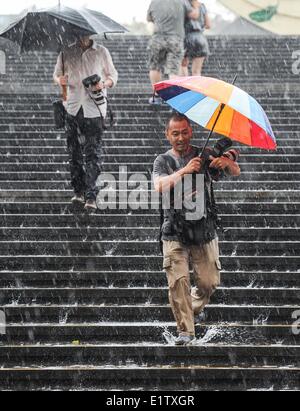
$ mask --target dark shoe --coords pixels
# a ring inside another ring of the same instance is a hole
[[[187,336],[181,335],[183,336],[179,336],[175,341],[175,345],[178,346],[185,346],[192,345],[196,340],[194,336]]]
[[[159,106],[163,104],[163,101],[159,96],[155,95],[153,96],[149,99],[149,103],[150,105],[154,105]]]
[[[0,335],[0,346],[7,345],[7,339],[6,335]]]
[[[95,200],[87,200],[84,208],[86,208],[84,209],[90,213],[93,213],[97,211],[97,205]]]
[[[195,325],[200,324],[202,324],[206,322],[207,318],[206,314],[204,313],[206,312],[202,312],[200,313],[196,315],[195,314],[194,321]]]
[[[75,205],[84,205],[85,203],[85,199],[83,195],[75,194],[76,195],[72,198],[71,202]]]

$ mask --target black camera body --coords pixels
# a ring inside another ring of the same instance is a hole
[[[84,79],[82,82],[85,88],[87,88],[87,89],[93,86],[95,86],[101,81],[101,77],[99,75],[95,74],[96,75],[93,75]]]
[[[99,106],[105,104],[105,97],[102,91],[100,90],[93,90],[94,87],[101,81],[101,77],[96,74],[89,77],[85,78],[82,82],[84,86],[89,92],[91,97],[97,106]]]
[[[219,170],[214,168],[210,168],[210,164],[213,162],[210,160],[210,156],[217,158],[224,156],[234,161],[237,161],[240,153],[234,149],[229,150],[232,146],[232,140],[226,137],[219,139],[213,148],[206,148],[202,156],[206,162],[205,166],[209,172],[214,181],[218,181],[224,177],[225,175],[224,171]]]

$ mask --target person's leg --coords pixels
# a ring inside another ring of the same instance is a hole
[[[7,344],[8,340],[7,329],[6,325],[7,321],[5,312],[4,311],[0,311],[0,346],[3,345]]]
[[[192,305],[190,280],[189,269],[189,251],[178,242],[174,241],[164,241],[163,251],[164,249],[164,268],[167,274],[169,289],[169,299],[173,313],[177,323],[177,329],[180,336],[186,336],[193,337],[195,336],[194,315]]]
[[[174,38],[167,39],[166,48],[167,53],[166,56],[165,71],[168,75],[170,79],[172,79],[180,77],[181,71],[181,65],[184,55],[184,45],[183,41],[176,37]]]
[[[97,184],[97,180],[100,175],[102,166],[102,157],[101,153],[102,147],[102,137],[103,131],[100,117],[96,118],[84,118],[82,125],[82,131],[85,137],[84,152],[85,156],[86,174],[86,200],[96,201],[97,196],[98,192]]]
[[[66,121],[66,135],[69,160],[71,179],[71,184],[74,190],[76,196],[80,197],[80,195],[84,197],[86,188],[85,181],[85,171],[83,165],[84,164],[83,157],[82,148],[79,142],[78,137],[79,139],[78,130],[78,125],[77,118],[67,114]]]
[[[153,36],[149,44],[150,54],[149,64],[150,66],[150,79],[153,90],[153,94],[149,100],[150,105],[161,105],[163,102],[159,95],[155,92],[154,85],[162,80],[163,70],[166,58],[165,42],[165,38],[162,36]]]
[[[205,307],[209,302],[212,295],[220,284],[220,276],[221,264],[219,258],[219,254],[218,237],[215,240],[201,247],[193,246],[191,249],[192,260],[196,285],[192,290],[192,301],[194,314],[197,315],[202,312]]]
[[[162,75],[161,71],[155,70],[150,70],[150,79],[153,89],[154,92],[154,84],[155,84],[161,81],[162,79]]]
[[[207,56],[209,56],[209,46],[208,41],[204,34],[202,33],[199,34],[195,33],[190,36],[190,57],[191,55],[193,61],[192,66],[192,75],[195,76],[201,76],[202,74],[203,66]]]
[[[196,57],[198,58],[194,58],[192,64],[192,76],[200,76],[202,75],[202,71],[205,60],[205,57]]]
[[[188,68],[189,64],[189,60],[188,57],[185,57],[182,62],[181,67],[181,76],[183,77],[187,77],[189,76],[189,72]]]
[[[153,36],[149,43],[149,60],[150,72],[149,74],[152,87],[154,92],[154,85],[162,80],[162,68],[164,64],[166,56],[165,47],[165,41],[164,37],[160,36]]]

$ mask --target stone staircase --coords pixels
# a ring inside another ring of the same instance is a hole
[[[292,327],[300,300],[300,241],[299,232],[300,210],[300,170],[299,127],[300,103],[298,77],[292,74],[292,52],[298,49],[299,38],[210,38],[212,54],[203,74],[231,80],[235,73],[239,73],[238,85],[253,94],[266,109],[278,140],[279,149],[276,153],[241,147],[241,178],[232,180],[228,179],[215,186],[225,231],[220,237],[223,269],[222,284],[207,309],[208,318],[205,325],[197,328],[199,343],[189,348],[171,346],[176,331],[167,296],[167,284],[156,239],[159,225],[158,209],[147,209],[147,200],[151,195],[151,172],[154,157],[167,149],[162,130],[170,111],[166,105],[159,111],[148,106],[148,88],[146,38],[125,36],[107,41],[120,73],[120,83],[110,96],[118,118],[116,127],[104,135],[104,170],[119,179],[123,177],[125,165],[132,182],[137,180],[136,173],[146,173],[149,185],[141,190],[143,209],[103,210],[92,216],[74,212],[69,203],[71,195],[64,134],[53,129],[51,102],[57,92],[50,82],[56,56],[46,53],[17,56],[9,44],[2,41],[0,48],[7,51],[7,74],[0,77],[0,310],[6,314],[7,328],[0,347],[0,390],[46,390],[51,389],[78,390],[131,389],[176,390],[250,390],[255,389],[298,390],[300,377],[300,350],[298,329]],[[201,145],[208,133],[195,127],[195,143]]]

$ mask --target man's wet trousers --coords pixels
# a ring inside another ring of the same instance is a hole
[[[66,133],[72,186],[76,195],[83,195],[86,200],[96,200],[99,189],[97,187],[97,180],[101,172],[102,148],[102,136],[103,132],[102,121],[100,117],[94,118],[85,118],[82,107],[76,117],[67,114],[66,121]]]

